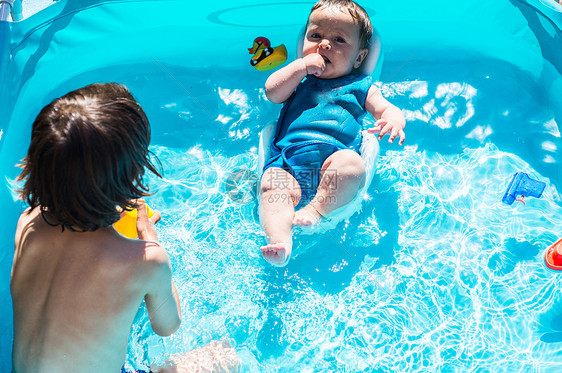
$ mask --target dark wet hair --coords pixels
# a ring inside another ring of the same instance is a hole
[[[309,15],[316,10],[321,8],[330,9],[335,9],[341,11],[347,11],[360,27],[360,44],[361,48],[368,48],[370,40],[373,34],[373,28],[369,17],[365,9],[353,1],[351,0],[319,0],[313,7]],[[308,28],[308,19],[306,27]]]
[[[129,210],[135,207],[130,200],[149,195],[149,188],[143,182],[145,167],[161,178],[150,158],[151,154],[148,149],[150,141],[150,125],[145,113],[125,86],[114,83],[89,85],[71,92],[55,100],[43,108],[33,123],[31,141],[27,155],[19,166],[23,169],[17,180],[26,180],[19,196],[33,209],[39,206],[43,217],[49,224],[62,226],[75,231],[91,231],[114,224],[120,217],[117,206]]]

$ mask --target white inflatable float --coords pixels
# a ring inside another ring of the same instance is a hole
[[[357,212],[361,210],[363,200],[375,174],[376,162],[379,152],[379,145],[376,135],[368,133],[365,128],[362,132],[362,141],[360,149],[361,156],[365,164],[366,172],[365,184],[357,194],[353,201],[331,213],[329,216],[322,220],[319,226],[323,229],[328,230],[334,227],[340,222],[347,219]],[[360,73],[373,75],[374,80],[378,78],[380,74],[380,67],[382,63],[380,37],[374,29],[369,49],[369,52],[359,69]],[[260,133],[258,156],[258,168],[257,170],[260,181],[263,171],[263,167],[266,160],[269,159],[271,152],[271,146],[277,131],[277,121],[273,120]],[[297,57],[302,57],[303,36],[299,38]],[[303,229],[301,233],[310,233],[316,231],[315,229]]]

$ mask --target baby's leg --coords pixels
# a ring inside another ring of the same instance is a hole
[[[353,200],[364,182],[365,172],[365,166],[363,160],[358,153],[351,150],[346,149],[335,152],[327,158],[322,167],[321,176],[321,180],[317,189],[317,193],[312,201],[294,214],[293,225],[307,226],[315,224],[322,217],[328,216],[333,211],[345,205]]]
[[[300,199],[301,192],[297,182],[292,175],[283,169],[275,167],[271,167],[264,172],[261,182],[260,217],[261,224],[266,234],[268,245],[261,247],[262,254],[265,260],[276,266],[285,266],[290,257],[292,249],[292,233],[294,212],[294,208]]]

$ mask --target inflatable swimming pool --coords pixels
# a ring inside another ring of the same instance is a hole
[[[0,205],[2,212],[0,238],[0,371],[10,370],[12,329],[9,284],[15,226],[23,205],[13,199],[12,182],[20,171],[15,167],[28,148],[31,122],[41,108],[54,98],[88,83],[116,81],[126,84],[146,110],[153,127],[153,149],[163,160],[166,182],[154,181],[156,194],[150,204],[168,212],[160,231],[169,248],[181,296],[198,295],[183,305],[190,310],[178,335],[163,341],[150,334],[141,314],[133,327],[127,367],[139,369],[150,359],[226,336],[234,341],[246,371],[334,370],[355,371],[372,368],[384,371],[486,370],[498,364],[509,370],[539,368],[553,371],[562,367],[559,328],[561,282],[542,270],[542,250],[562,234],[561,198],[562,176],[560,125],[562,118],[562,8],[549,0],[445,1],[362,1],[381,36],[385,62],[381,74],[384,95],[404,110],[408,121],[406,149],[381,143],[381,160],[363,213],[330,236],[304,239],[295,250],[295,262],[282,272],[272,272],[246,244],[261,239],[252,201],[236,204],[220,189],[224,175],[242,167],[255,170],[259,130],[275,116],[280,108],[264,100],[262,87],[268,74],[252,69],[248,49],[256,36],[267,36],[275,46],[284,42],[293,60],[297,35],[313,2],[293,1],[247,1],[237,5],[225,0],[194,4],[179,0],[60,1],[21,22],[0,22]],[[501,206],[501,197],[513,172],[521,170],[548,184],[543,197],[524,206]],[[319,258],[312,253],[329,246],[341,254]],[[283,294],[285,281],[291,285],[291,294]]]

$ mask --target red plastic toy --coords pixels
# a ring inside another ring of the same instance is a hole
[[[561,238],[553,244],[546,250],[545,255],[545,263],[547,267],[553,270],[562,271],[562,238]]]

